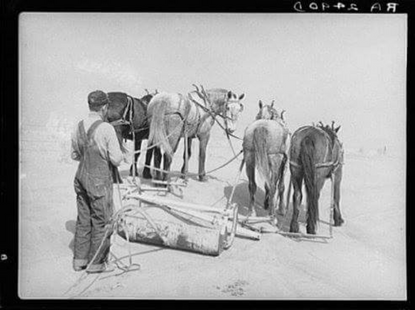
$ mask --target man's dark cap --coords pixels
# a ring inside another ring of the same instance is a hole
[[[90,107],[94,107],[95,108],[103,106],[109,103],[108,96],[105,92],[98,90],[97,91],[91,92],[88,96],[88,103]]]

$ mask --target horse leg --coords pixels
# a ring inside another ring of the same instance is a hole
[[[166,153],[164,153],[164,157],[163,176],[162,180],[165,181],[167,181],[169,177],[169,174],[171,166],[173,160],[173,156],[170,155]],[[180,135],[177,135],[175,141],[172,141],[172,139],[169,139],[171,146],[172,144],[173,154],[176,152],[180,139]]]
[[[140,152],[136,152],[141,150],[141,145],[142,141],[141,138],[137,138],[136,136],[135,140],[134,155],[134,160],[130,168],[130,176],[134,175],[133,174],[134,168],[135,170],[135,176],[138,176],[137,166],[137,162],[139,155],[140,157]]]
[[[276,211],[275,198],[277,183],[276,177],[274,175],[272,178],[272,183],[270,187],[269,200],[271,205],[269,209],[269,213],[271,221],[271,224],[275,226],[277,225]]]
[[[254,205],[255,199],[255,194],[257,187],[257,186],[255,182],[255,158],[253,153],[251,152],[245,152],[244,154],[246,169],[246,173],[248,177],[249,183],[248,188],[249,186],[250,201],[249,206],[248,217],[252,216],[256,217],[256,213]]]
[[[293,211],[292,218],[290,226],[290,232],[294,232],[295,233],[299,232],[298,218],[299,212],[299,207],[301,203],[302,199],[302,194],[301,190],[303,178],[302,173],[301,174],[301,175],[294,176],[291,170],[293,190]]]
[[[150,170],[152,155],[153,157],[154,148],[149,148],[151,149],[147,149],[146,153],[145,166],[143,172],[143,178],[147,179],[151,179],[152,177]],[[152,147],[148,145],[147,147]]]
[[[267,183],[264,184],[265,194],[264,205],[264,209],[267,210],[269,209],[270,188],[268,187]]]
[[[181,169],[182,176],[180,177],[185,178],[188,172],[188,162],[191,156],[191,154],[192,138],[187,138],[187,151],[186,149],[186,148],[184,149],[183,158],[183,165]],[[186,151],[187,153],[187,155],[186,156]]]
[[[334,212],[333,216],[334,218],[334,226],[341,226],[344,222],[344,221],[341,215],[340,208],[340,185],[342,177],[342,173],[341,166],[334,174],[332,182],[334,182],[334,202],[333,200],[334,206]]]
[[[199,181],[203,182],[207,180],[206,177],[205,165],[206,155],[206,150],[207,146],[210,136],[210,132],[204,135],[199,137]]]
[[[279,205],[277,213],[280,215],[284,216],[286,213],[286,207],[284,204],[284,197],[285,186],[284,179],[286,164],[287,159],[287,155],[283,153],[283,158],[279,169],[278,180],[278,191]]]
[[[153,150],[154,154],[154,168],[156,168],[155,175],[155,179],[157,180],[161,180],[162,178],[162,174],[160,170],[159,170],[161,165],[162,157],[161,151],[159,147],[155,147]]]
[[[163,167],[162,178],[163,181],[167,181],[168,177],[169,177],[169,173],[172,161],[173,158],[167,154],[165,152],[164,155],[164,159],[163,163],[164,163]]]
[[[270,217],[271,221],[271,224],[275,226],[277,225],[276,208],[276,204],[275,197],[279,175],[280,164],[279,155],[277,154],[271,154],[273,155],[268,155],[268,159],[271,164],[270,168],[272,172],[271,177],[269,188],[269,192],[268,197],[270,205],[269,212]]]
[[[172,152],[171,154],[164,151],[164,166],[162,174],[162,180],[165,181],[168,179],[171,165],[172,163],[174,154],[176,151],[180,140],[184,125],[181,116],[178,114],[172,114],[171,116],[165,119],[166,133],[168,137],[168,142],[171,146]]]

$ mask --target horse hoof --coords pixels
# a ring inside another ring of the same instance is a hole
[[[296,225],[291,225],[290,227],[290,231],[288,232],[294,233],[298,233],[299,231],[299,229],[298,224]]]
[[[207,177],[205,176],[199,176],[199,181],[202,182],[207,182]]]
[[[146,179],[152,179],[151,173],[149,172],[143,171],[143,178]]]
[[[169,186],[167,184],[159,183],[155,183],[155,187],[158,188],[166,188]]]
[[[285,216],[286,213],[286,209],[284,208],[280,208],[277,210],[277,214],[281,216]]]
[[[338,227],[342,225],[344,222],[344,220],[342,219],[338,219],[340,220],[335,220],[334,222],[334,226]]]

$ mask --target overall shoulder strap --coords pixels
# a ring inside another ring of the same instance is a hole
[[[93,136],[93,135],[95,132],[98,126],[102,123],[104,122],[102,120],[98,120],[96,121],[92,124],[88,130],[87,135],[87,139],[90,140]]]

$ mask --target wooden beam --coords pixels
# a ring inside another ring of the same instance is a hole
[[[261,236],[261,234],[257,232],[255,232],[251,230],[244,228],[239,225],[238,224],[235,235],[241,237],[243,237],[256,240],[260,240]]]
[[[173,205],[179,207],[190,209],[192,209],[196,211],[202,211],[216,213],[221,214],[223,213],[223,209],[219,209],[214,207],[202,205],[191,203],[179,201],[163,198],[155,197],[136,193],[134,194],[129,196],[129,198],[136,198],[152,204],[161,204],[170,206]]]

